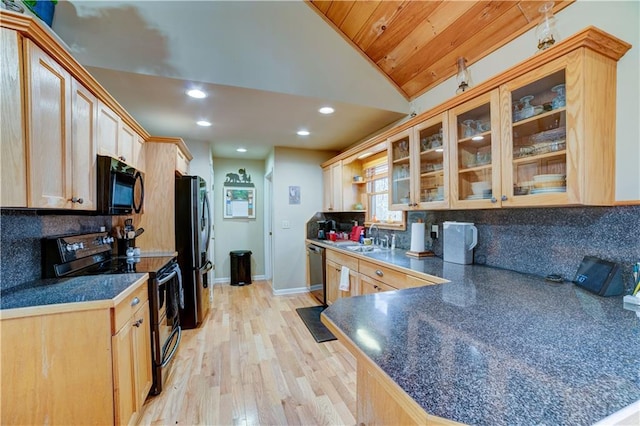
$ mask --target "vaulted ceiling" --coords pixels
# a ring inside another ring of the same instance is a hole
[[[541,15],[538,9],[548,1],[348,1],[318,1],[312,0],[310,4],[342,35],[367,58],[409,99],[413,99],[457,73],[457,57],[464,57],[469,65],[481,59],[539,23]],[[556,1],[553,10],[557,12],[570,4],[575,0]]]
[[[215,157],[263,159],[274,146],[314,149],[340,150],[407,116],[411,110],[409,100],[454,74],[456,58],[463,55],[472,63],[537,24],[539,1],[334,1],[321,2],[295,1],[128,1],[69,0],[58,2],[52,28],[74,56],[150,134],[160,136],[179,136],[188,141],[202,141],[211,145]],[[210,94],[206,99],[196,100],[185,97],[185,90],[197,86]],[[321,106],[333,106],[336,111],[330,117],[317,113]],[[197,127],[194,122],[203,119],[210,120],[212,127]],[[304,128],[312,133],[308,136],[297,136],[296,131]],[[240,146],[249,151],[242,154],[235,151]],[[556,4],[556,9],[564,7],[571,1]]]

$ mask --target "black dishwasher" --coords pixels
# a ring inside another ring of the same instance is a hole
[[[308,244],[306,248],[308,261],[309,275],[309,280],[307,285],[311,294],[324,306],[326,306],[326,283],[325,260],[325,248],[312,244]]]

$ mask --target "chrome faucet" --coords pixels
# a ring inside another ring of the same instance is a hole
[[[379,245],[379,230],[378,226],[374,223],[372,223],[369,228],[369,236],[374,240],[372,241],[374,245]],[[375,238],[373,236],[373,231],[374,227],[377,231],[377,234]]]

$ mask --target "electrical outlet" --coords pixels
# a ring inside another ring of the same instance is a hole
[[[439,229],[437,224],[433,224],[435,225],[431,225],[431,234],[432,238],[437,239],[438,239],[438,237]]]
[[[290,222],[287,220],[282,220],[282,229],[290,229]]]

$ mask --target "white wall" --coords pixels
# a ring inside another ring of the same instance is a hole
[[[317,212],[322,210],[322,171],[320,164],[336,155],[336,152],[303,150],[275,147],[273,161],[273,276],[272,281],[274,294],[283,294],[302,290],[306,291],[306,254],[304,241],[306,237],[306,222]],[[289,205],[289,186],[300,186],[300,205]],[[283,229],[283,221],[289,221],[289,229]]]
[[[229,252],[235,250],[252,250],[251,267],[252,276],[262,280],[264,276],[264,196],[264,160],[252,160],[213,158],[213,165],[215,169],[213,201],[216,207],[214,216],[215,228],[215,282],[230,282],[230,263]],[[223,199],[224,183],[227,173],[238,173],[239,168],[244,168],[254,184],[256,192],[255,203],[256,219],[223,219]]]
[[[616,135],[617,143],[616,166],[616,197],[617,201],[630,200],[640,200],[640,127],[637,122],[640,114],[640,1],[595,1],[579,0],[557,14],[558,26],[561,37],[566,38],[591,25],[595,26],[633,45],[633,46],[618,63],[618,74]],[[533,56],[536,50],[535,30],[531,30],[507,45],[469,67],[472,81],[476,85]],[[444,82],[413,101],[418,113],[423,112],[455,96],[456,85],[455,77]]]

